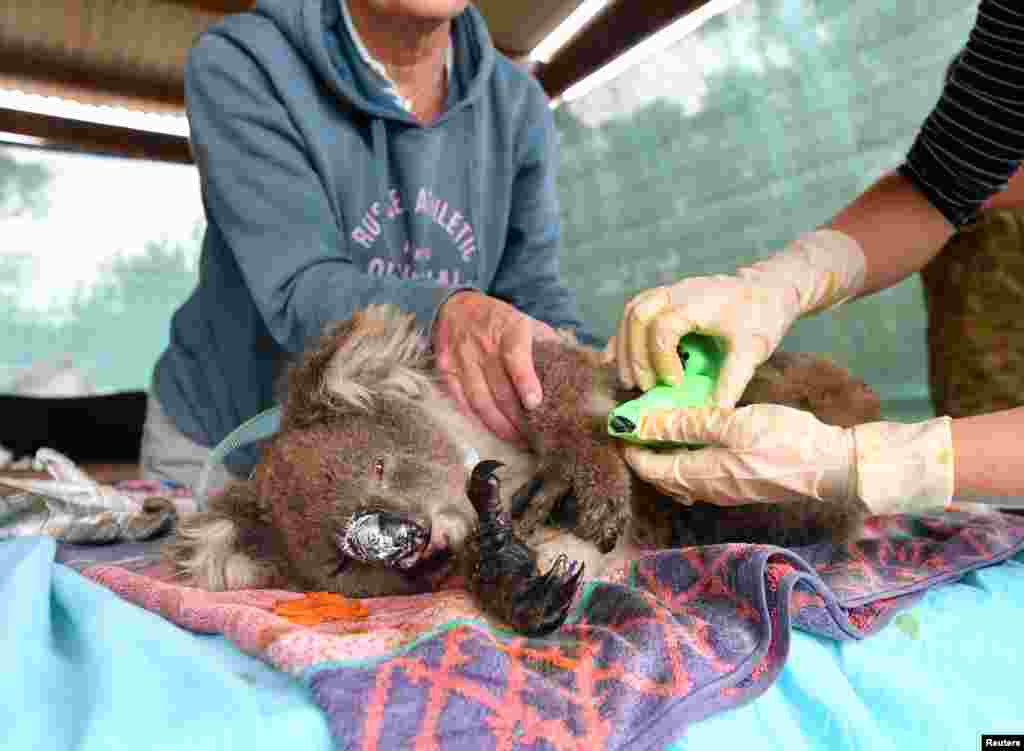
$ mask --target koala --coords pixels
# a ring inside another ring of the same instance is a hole
[[[700,503],[685,507],[633,475],[622,456],[620,442],[606,434],[606,418],[614,405],[639,395],[620,388],[614,367],[597,351],[579,344],[568,333],[559,341],[536,341],[532,351],[545,396],[542,405],[524,416],[528,449],[502,441],[473,418],[463,416],[446,393],[435,370],[428,337],[417,328],[413,317],[392,306],[371,306],[329,329],[283,376],[281,429],[264,445],[260,460],[249,479],[234,481],[202,512],[183,521],[164,552],[182,579],[210,590],[271,587],[335,592],[355,599],[421,593],[461,584],[475,594],[483,611],[498,623],[528,634],[544,634],[563,623],[585,571],[596,577],[609,562],[641,550],[737,541],[796,546],[823,540],[846,541],[857,532],[868,510],[858,503],[793,502],[724,508]],[[774,402],[809,410],[827,422],[847,426],[878,419],[879,399],[866,385],[822,357],[778,352],[758,369],[741,403]]]

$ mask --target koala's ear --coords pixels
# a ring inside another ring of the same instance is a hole
[[[214,591],[270,586],[277,578],[279,572],[274,561],[274,546],[268,544],[269,515],[253,484],[244,481],[230,483],[221,495],[214,498],[208,511],[191,514],[181,520],[175,534],[163,546],[162,555],[173,567],[177,575],[191,585]]]
[[[294,426],[308,424],[340,413],[368,411],[376,397],[423,398],[432,387],[429,339],[417,329],[414,316],[391,305],[374,305],[360,310],[347,320],[330,327],[320,339],[285,376],[284,422]]]

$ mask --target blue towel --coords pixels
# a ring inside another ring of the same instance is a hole
[[[14,751],[115,751],[122,748],[134,751],[224,751],[228,749],[326,751],[333,748],[325,719],[301,683],[238,650],[221,637],[194,635],[134,605],[54,561],[56,544],[51,538],[17,538],[0,543],[0,723],[0,747]]]
[[[4,749],[107,751],[127,749],[325,751],[334,747],[324,715],[302,683],[238,650],[221,637],[191,634],[128,602],[54,561],[55,542],[45,538],[21,538],[0,543],[0,719]],[[1019,634],[1024,618],[1024,553],[1006,562],[972,572],[959,581],[928,590],[917,604],[868,640],[839,642],[794,630],[786,666],[766,692],[753,702],[690,725],[671,751],[736,747],[816,751],[946,749],[976,748],[982,732],[1024,732],[1024,641]]]

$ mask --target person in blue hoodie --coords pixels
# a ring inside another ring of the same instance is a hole
[[[273,405],[276,380],[283,366],[329,325],[372,303],[393,303],[414,314],[431,339],[448,387],[463,409],[505,438],[517,439],[520,409],[536,407],[542,396],[531,358],[532,341],[567,326],[586,339],[570,292],[558,277],[559,212],[556,193],[556,134],[547,98],[535,78],[495,50],[481,15],[467,0],[258,0],[252,11],[228,17],[203,33],[189,54],[185,80],[192,149],[199,171],[207,222],[196,289],[172,317],[170,343],[155,367],[142,448],[143,475],[193,485],[210,449],[244,421]],[[234,474],[245,474],[257,460],[252,447],[234,452],[225,463]]]

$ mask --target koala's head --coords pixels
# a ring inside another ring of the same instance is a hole
[[[457,567],[458,559],[475,532],[477,516],[466,496],[466,483],[475,458],[444,423],[433,416],[432,407],[442,408],[440,392],[431,377],[426,340],[414,329],[412,319],[387,308],[370,308],[326,335],[318,347],[290,372],[283,406],[282,429],[267,448],[253,478],[257,494],[270,509],[290,570],[311,587],[363,597],[429,591]]]

